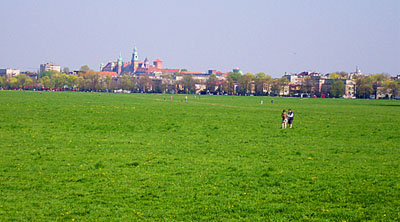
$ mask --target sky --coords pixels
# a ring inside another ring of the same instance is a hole
[[[192,71],[205,71],[212,69],[227,72],[238,66],[245,73],[263,72],[274,77],[279,77],[285,73],[296,73],[304,71],[311,71],[326,73],[339,71],[354,72],[358,64],[363,73],[373,74],[377,73],[400,74],[400,0],[394,0],[218,0],[140,0],[57,0],[1,0],[0,5],[0,68],[13,68],[23,70],[37,71],[40,64],[51,62],[76,71],[86,63],[92,70],[99,70],[100,64],[117,59],[121,52],[124,61],[130,61],[133,48],[137,47],[141,62],[147,57],[150,61],[161,59],[165,68],[185,68]]]

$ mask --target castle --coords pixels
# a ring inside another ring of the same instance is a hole
[[[113,61],[109,61],[106,65],[102,64],[101,63],[100,70],[102,72],[114,72],[118,74],[118,75],[125,74],[134,74],[138,72],[147,72],[147,71],[152,69],[161,70],[162,68],[162,61],[158,59],[157,59],[153,61],[153,65],[150,65],[149,62],[148,58],[147,58],[142,62],[139,61],[137,49],[135,45],[132,55],[131,61],[129,62],[123,62],[121,54],[120,55],[118,59]]]

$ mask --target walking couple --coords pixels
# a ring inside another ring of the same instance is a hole
[[[282,129],[283,129],[287,128],[287,124],[289,121],[289,127],[292,128],[292,124],[294,117],[294,115],[291,109],[288,110],[288,114],[285,109],[284,109],[281,115],[282,117]]]

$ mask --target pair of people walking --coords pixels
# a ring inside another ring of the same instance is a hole
[[[293,118],[294,120],[294,114],[291,109],[288,110],[288,114],[285,109],[284,109],[281,115],[282,119],[282,129],[288,128],[287,127],[287,123],[289,123],[289,128],[292,128]]]

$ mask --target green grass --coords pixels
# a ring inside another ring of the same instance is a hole
[[[270,105],[271,98],[262,97],[201,96],[201,100],[189,94],[189,103],[184,103],[184,95],[175,95],[172,102],[167,95],[43,92],[0,91],[0,221],[132,221],[136,220],[155,221],[297,221],[305,220],[328,221],[400,221],[400,101],[326,99],[274,98],[274,104]],[[280,112],[284,109],[292,108],[295,114],[294,129],[280,130]]]

